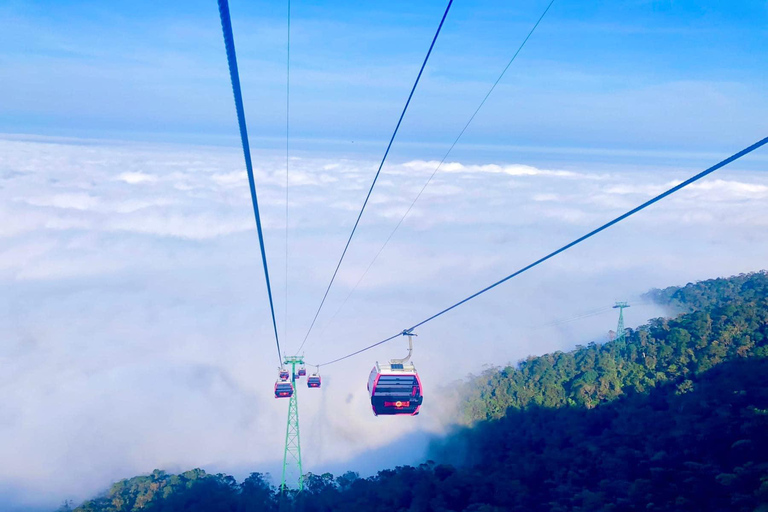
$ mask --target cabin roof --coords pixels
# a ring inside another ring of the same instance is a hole
[[[377,360],[376,366],[378,373],[391,373],[395,374],[402,373],[416,373],[415,366],[410,362],[402,363],[401,365],[395,364],[393,366],[392,362],[386,363],[379,363]]]

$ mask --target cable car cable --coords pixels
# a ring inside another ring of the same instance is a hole
[[[584,235],[496,282],[425,319],[395,335],[347,355],[322,364],[312,366],[326,366],[341,361],[382,344],[402,335],[406,335],[421,326],[433,320],[494,288],[567,250],[635,214],[678,191],[752,152],[768,143],[768,136],[757,142],[671,188]]]
[[[359,286],[406,218],[444,163],[497,86],[522,50],[549,10],[555,0],[551,0],[545,9],[522,42],[514,54],[463,127],[430,176],[384,242],[354,286],[326,325],[326,328],[334,320],[344,307],[351,296]]]
[[[413,86],[388,144],[386,150],[369,189],[351,232],[318,308],[307,332],[299,348],[296,353],[300,352],[307,340],[314,326],[336,277],[359,223],[374,188],[406,112],[428,61],[452,4],[453,0],[449,0],[447,6],[437,29]]]
[[[262,227],[254,178],[244,110],[233,33],[229,9],[228,0],[218,0],[219,10],[228,63],[236,110],[249,184],[256,224],[269,301],[275,338],[280,363],[282,366],[282,358],[273,300]]]

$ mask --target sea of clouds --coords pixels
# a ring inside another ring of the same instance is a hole
[[[271,394],[278,363],[242,154],[237,148],[149,144],[15,136],[0,137],[0,318],[0,498],[12,510],[56,507],[63,499],[82,500],[106,488],[113,481],[158,468],[175,471],[198,467],[245,476],[251,471],[280,471],[287,404]],[[650,288],[764,268],[768,247],[768,179],[760,170],[766,159],[758,154],[746,165],[737,163],[418,330],[414,360],[424,383],[426,400],[420,417],[374,418],[364,387],[373,361],[404,356],[406,342],[397,340],[322,370],[324,386],[321,391],[299,390],[305,471],[354,470],[367,474],[386,466],[417,462],[424,456],[429,436],[441,434],[456,418],[447,390],[455,381],[484,368],[594,340],[602,342],[617,320],[614,312],[575,319],[619,300],[635,300]],[[537,165],[529,161],[446,162],[363,280],[359,279],[438,163],[424,160],[394,161],[385,167],[347,258],[304,350],[307,360],[318,364],[392,335],[536,259],[706,167],[688,164],[632,165],[628,156],[623,163]],[[283,153],[264,150],[253,154],[283,352],[290,353],[300,345],[376,169],[376,158],[296,155],[290,159],[286,274],[286,173]],[[637,325],[662,311],[641,303],[626,312],[628,325]]]

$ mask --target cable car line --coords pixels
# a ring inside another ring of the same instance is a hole
[[[526,328],[532,330],[536,330],[549,327],[557,327],[588,318],[596,316],[603,315],[608,312],[612,311],[615,307],[611,305],[585,312],[571,317],[559,319],[540,324],[526,326]],[[632,300],[632,305],[642,306],[652,304],[652,302],[646,301],[640,302]]]
[[[618,223],[678,191],[752,152],[768,143],[768,136],[723,160],[709,168],[697,174],[610,221],[554,251],[511,274],[480,290],[397,334],[349,354],[325,363],[312,366],[326,366],[343,360],[366,351],[402,335],[407,335],[417,328],[431,321],[456,308],[515,277],[527,271]]]
[[[556,320],[536,325],[529,326],[528,329],[536,330],[537,329],[549,327],[555,327],[571,323],[583,319],[605,314],[613,309],[613,306],[604,306],[604,307],[579,314],[568,318]]]
[[[259,242],[269,300],[275,339],[280,362],[282,366],[282,358],[269,273],[258,201],[256,191],[246,124],[233,33],[229,9],[228,0],[218,0],[219,10],[229,69],[242,145],[248,178]]]
[[[453,0],[449,0],[447,6],[439,24],[409,95],[389,142],[383,157],[372,182],[354,225],[321,301],[308,330],[299,348],[296,353],[300,352],[307,340],[315,324],[319,314],[327,298],[329,292],[333,284],[359,223],[374,188],[406,112],[428,61],[452,4]]]
[[[549,10],[555,0],[551,0],[498,77],[463,127],[430,176],[404,213],[356,283],[329,321],[326,327],[334,320],[344,307],[351,296],[356,290],[366,276],[413,208],[455,147],[497,86],[522,50]]]
[[[376,347],[401,336],[406,335],[405,331],[394,335],[373,344],[342,357],[323,363],[315,365],[311,365],[318,367],[327,366],[343,360],[354,356],[371,349]]]

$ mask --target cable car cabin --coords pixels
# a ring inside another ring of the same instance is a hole
[[[320,388],[321,386],[321,379],[320,375],[312,375],[308,377],[307,384],[308,388]]]
[[[283,381],[279,381],[275,383],[275,398],[291,398],[294,392],[294,388],[291,382]]]
[[[423,400],[421,382],[413,364],[392,362],[388,364],[381,364],[377,362],[371,371],[368,383],[368,387],[372,408],[375,415],[410,415],[414,416],[418,414]]]
[[[286,381],[288,380],[290,375],[287,369],[283,368],[282,367],[279,371],[279,376],[280,380]]]
[[[303,377],[307,375],[307,373],[306,368],[299,368],[298,372],[298,376],[301,377]]]

